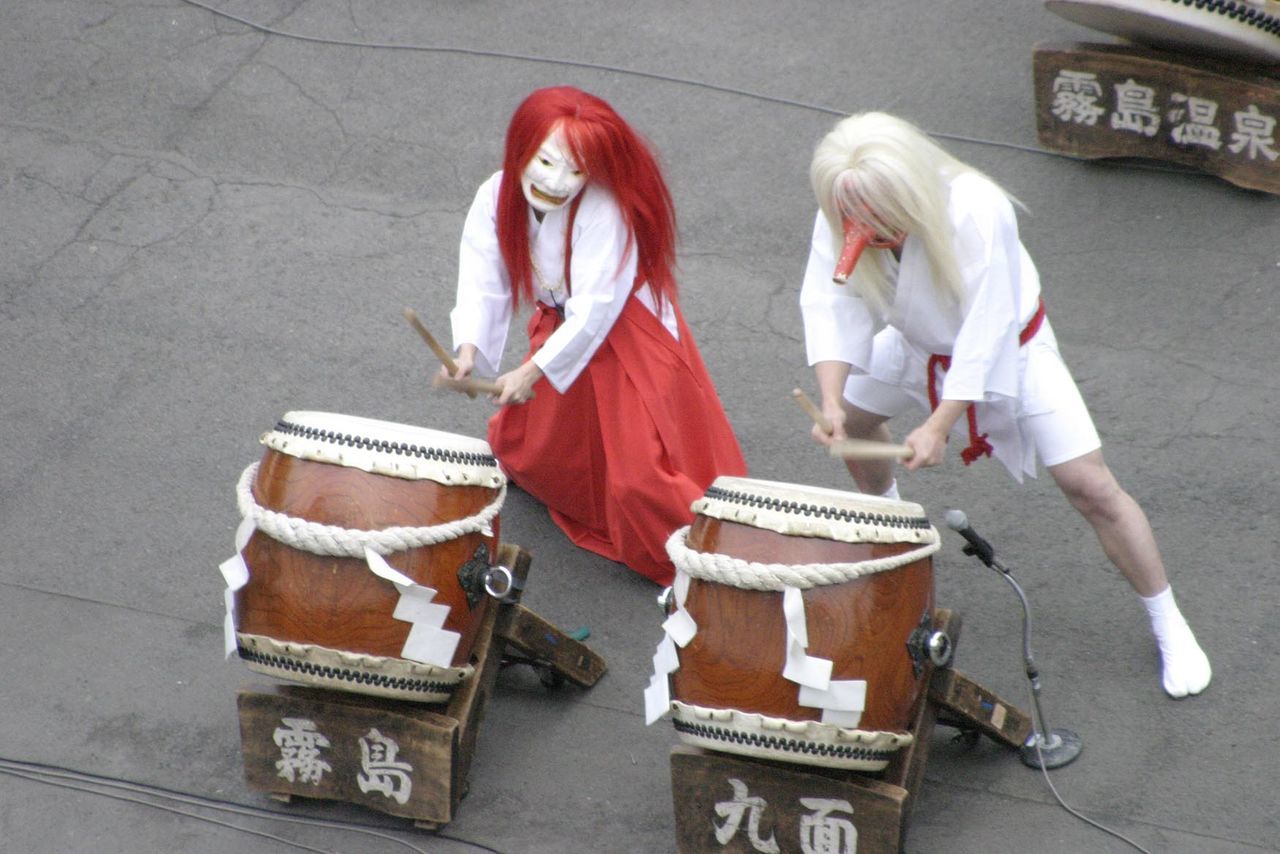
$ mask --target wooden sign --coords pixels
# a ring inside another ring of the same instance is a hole
[[[354,803],[389,814],[435,823],[447,823],[462,795],[466,777],[455,766],[459,720],[429,711],[424,706],[353,694],[289,686],[261,691],[242,690],[238,696],[245,775],[250,788],[282,796],[296,796]]]
[[[1033,57],[1036,114],[1039,142],[1048,149],[1088,159],[1112,157],[1139,158],[1170,162],[1218,176],[1238,186],[1280,194],[1280,77],[1275,69],[1238,62],[1231,63],[1126,45],[1071,44],[1035,46]]]
[[[901,848],[901,827],[908,792],[897,785],[850,773],[827,776],[813,768],[719,754],[681,745],[672,748],[671,761],[677,849],[682,854],[713,852],[752,854],[759,852],[829,852],[833,854],[897,854]]]

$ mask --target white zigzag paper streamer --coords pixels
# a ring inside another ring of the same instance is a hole
[[[237,528],[235,536],[236,554],[219,565],[220,570],[227,585],[224,591],[224,654],[227,659],[236,653],[237,647],[235,626],[236,622],[235,593],[246,585],[249,579],[249,568],[243,558],[242,552],[256,529],[251,519],[243,519]]]
[[[372,549],[366,548],[365,555],[368,566],[374,574],[394,584],[401,594],[392,616],[396,619],[411,623],[411,629],[401,653],[404,659],[449,668],[461,637],[459,633],[442,628],[450,611],[449,606],[432,602],[437,590],[417,583],[391,566]]]
[[[823,709],[822,722],[849,728],[858,727],[865,704],[867,686],[865,680],[831,680],[833,664],[832,660],[808,655],[805,651],[808,646],[807,624],[802,593],[798,587],[787,587],[784,591],[783,606],[787,627],[787,656],[783,677],[799,685],[798,700],[801,705]]]
[[[678,569],[671,589],[676,607],[663,624],[664,634],[653,657],[654,672],[644,692],[646,724],[650,725],[663,717],[670,709],[670,691],[669,674],[678,669],[679,661],[676,646],[685,647],[697,633],[697,623],[685,607],[691,577]]]

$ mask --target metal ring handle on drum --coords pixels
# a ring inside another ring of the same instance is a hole
[[[950,664],[954,655],[954,646],[949,636],[944,631],[935,631],[927,637],[925,644],[930,661],[936,667],[944,667]]]
[[[517,592],[515,577],[511,569],[501,565],[496,565],[489,568],[484,575],[484,589],[492,597],[500,601],[514,601],[513,594]],[[503,585],[501,589],[496,589],[494,582],[495,577],[500,578]]]
[[[656,602],[664,614],[670,614],[672,609],[672,604],[674,600],[674,591],[673,587],[669,585],[662,590],[656,598]]]

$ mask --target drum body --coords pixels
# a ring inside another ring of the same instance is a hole
[[[933,554],[939,538],[918,505],[844,492],[740,478],[719,478],[693,507],[696,517],[685,538],[689,552],[675,564],[690,575],[683,605],[696,625],[696,633],[678,653],[679,667],[670,675],[675,725],[683,740],[713,749],[812,764],[870,770],[884,768],[895,749],[911,742],[909,728],[924,686],[919,637],[931,627],[934,605]],[[830,662],[830,681],[860,696],[840,710],[805,704],[800,684],[783,673],[794,662],[796,633],[808,640],[802,655]],[[789,623],[783,601],[788,586],[804,605],[800,624]]]
[[[495,606],[493,597],[484,594],[484,573],[495,560],[499,533],[495,506],[501,502],[505,482],[485,441],[376,420],[318,412],[289,412],[261,441],[267,448],[252,479],[252,498],[261,521],[242,552],[250,580],[234,595],[238,652],[251,669],[310,684],[426,702],[446,701],[455,687],[472,672],[470,653],[486,609]],[[360,542],[383,543],[385,563],[417,584],[435,591],[430,604],[448,607],[439,628],[459,635],[451,660],[427,663],[401,657],[415,623],[394,617],[401,595],[400,586],[372,572]],[[413,546],[413,534],[424,530],[441,541]],[[493,518],[482,525],[465,525],[488,509]],[[406,543],[395,536],[408,531]]]

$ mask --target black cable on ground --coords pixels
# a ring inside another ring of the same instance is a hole
[[[325,45],[356,48],[454,54],[563,66],[637,77],[735,95],[755,100],[842,117],[849,115],[849,111],[690,78],[678,77],[645,70],[569,59],[453,46],[359,41],[316,36],[283,30],[238,16],[197,0],[180,0],[185,3],[267,35]],[[930,131],[933,136],[954,141],[1003,148],[1073,160],[1078,159],[1062,153],[1015,143]]]
[[[1072,816],[1089,825],[1122,841],[1143,854],[1152,854],[1149,850],[1121,833],[1100,823],[1086,816],[1066,803],[1054,785],[1048,773],[1041,750],[1040,739],[1036,737],[1035,742],[1036,753],[1040,764],[1040,770],[1045,782],[1059,805]],[[1045,723],[1037,714],[1033,688],[1028,678],[1028,687],[1032,702],[1032,714],[1036,716],[1036,724],[1034,728],[1036,734],[1045,732]]]
[[[417,854],[430,854],[426,850],[385,830],[370,825],[290,815],[276,811],[242,805],[156,786],[137,783],[119,778],[96,775],[57,766],[0,757],[0,773],[16,778],[100,796],[168,812],[187,818],[270,840],[304,851],[320,854],[336,854],[329,850],[317,848],[276,835],[173,806],[163,801],[183,804],[209,810],[260,819],[342,831],[382,840],[407,849]],[[496,848],[436,831],[433,836],[468,846],[492,854],[504,854]]]

